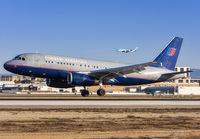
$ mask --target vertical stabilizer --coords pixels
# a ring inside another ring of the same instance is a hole
[[[174,70],[177,60],[180,50],[182,44],[183,38],[176,37],[172,39],[169,43],[156,57],[153,61],[153,62],[157,62],[159,64],[154,65],[154,67],[160,67],[165,68],[170,70]]]

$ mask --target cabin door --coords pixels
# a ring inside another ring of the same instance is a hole
[[[40,56],[38,55],[34,55],[34,65],[35,67],[39,67],[40,65]]]

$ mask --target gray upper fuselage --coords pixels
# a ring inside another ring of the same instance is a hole
[[[92,60],[80,58],[76,58],[60,56],[49,55],[41,54],[21,54],[16,57],[12,60],[6,63],[20,65],[37,67],[51,69],[64,70],[73,71],[86,74],[92,71],[99,70],[114,68],[126,66],[130,65],[132,64],[125,64],[121,63],[111,62],[96,60]],[[164,75],[161,78],[161,74],[175,72],[170,70],[162,68],[150,67],[145,67],[146,70],[144,70],[140,72],[135,72],[131,74],[125,75],[128,77],[144,78],[146,79],[164,81],[166,80]],[[177,75],[167,79],[168,80],[174,79],[182,77],[182,75]]]

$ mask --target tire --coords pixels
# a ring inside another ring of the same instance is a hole
[[[87,90],[82,90],[81,93],[82,96],[85,97],[89,96],[89,91]]]
[[[97,95],[101,96],[105,96],[106,92],[105,94],[105,90],[100,88],[100,89],[97,90]]]
[[[28,87],[30,91],[33,90],[34,86],[33,85],[29,85],[29,87]]]

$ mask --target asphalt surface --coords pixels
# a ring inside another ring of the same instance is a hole
[[[1,98],[0,103],[0,108],[20,108],[24,109],[33,108],[42,108],[46,109],[53,108],[200,108],[200,101],[198,100],[116,100],[90,100],[55,100],[57,99],[51,100],[37,100],[29,99],[23,100],[25,99],[19,100],[15,99],[9,100],[2,100]]]

